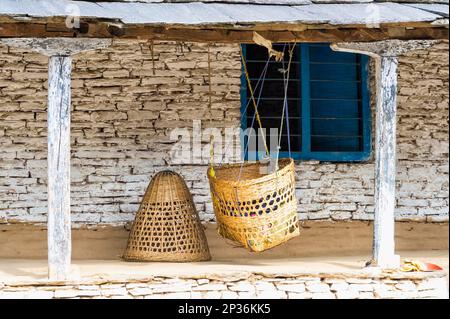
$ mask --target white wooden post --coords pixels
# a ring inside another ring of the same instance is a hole
[[[398,267],[400,262],[399,257],[395,255],[395,243],[394,239],[395,221],[394,211],[395,207],[396,146],[396,122],[397,68],[398,58],[394,57],[381,56],[375,58],[376,68],[376,86],[377,84],[375,150],[375,182],[374,205],[375,209],[374,218],[373,258],[377,265],[381,267],[392,268]]]
[[[0,42],[7,45],[29,49],[40,53],[49,56],[48,79],[48,193],[48,220],[47,224],[48,240],[48,272],[50,280],[67,280],[70,276],[71,250],[70,192],[70,143],[71,73],[71,55],[84,51],[105,48],[111,44],[111,40],[107,39],[50,38],[46,39],[26,38],[10,38],[8,39],[0,39]]]
[[[71,251],[70,193],[70,118],[71,96],[70,90],[71,74],[71,58],[67,56],[49,56],[48,77],[48,171],[48,252],[49,278],[59,280],[67,279],[68,274],[70,273]]]
[[[395,218],[394,214],[395,204],[396,146],[396,108],[397,86],[397,73],[398,55],[411,50],[427,48],[435,43],[435,41],[408,41],[389,40],[380,42],[364,43],[344,43],[332,44],[331,48],[336,51],[359,53],[371,56],[375,59],[376,68],[376,122],[375,145],[375,182],[374,203],[375,207],[374,218],[373,253],[372,266],[383,268],[398,268],[400,264],[400,257],[395,254]]]

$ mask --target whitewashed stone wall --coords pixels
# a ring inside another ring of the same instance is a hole
[[[156,172],[169,168],[180,172],[187,181],[203,220],[213,220],[205,165],[170,165],[169,152],[174,143],[169,137],[172,128],[178,127],[192,129],[192,119],[203,119],[202,126],[236,127],[240,125],[240,66],[238,46],[216,44],[211,47],[213,103],[212,108],[208,108],[207,44],[154,43],[154,63],[151,58],[150,43],[141,41],[115,41],[111,48],[79,55],[74,60],[72,90],[72,220],[79,223],[117,223],[131,221],[151,176]],[[398,198],[396,215],[398,220],[448,221],[449,202],[448,191],[448,43],[442,43],[429,50],[409,54],[400,60],[398,140]],[[47,58],[20,49],[0,47],[0,221],[45,222],[46,216],[46,102]],[[365,163],[321,163],[312,161],[298,163],[298,182],[299,214],[302,219],[373,219],[373,158]]]
[[[53,298],[64,299],[184,299],[327,299],[448,299],[448,288],[445,275],[430,277],[403,276],[403,278],[362,278],[349,276],[340,278],[310,277],[281,277],[273,278],[261,275],[252,275],[245,279],[215,278],[170,278],[156,277],[149,281],[105,281],[99,282],[94,280],[81,283],[67,284],[38,283],[24,284],[0,284],[0,299],[49,299]]]

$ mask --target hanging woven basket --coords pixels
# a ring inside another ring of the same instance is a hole
[[[127,246],[123,258],[129,261],[162,261],[181,262],[204,261],[211,259],[206,237],[190,193],[184,181],[180,175],[171,171],[163,171],[154,176],[144,196],[130,233]]]
[[[265,164],[257,163],[235,164],[214,167],[214,174],[209,167],[208,174],[214,210],[217,220],[219,233],[224,237],[244,245],[248,250],[258,252],[266,250],[281,244],[299,235],[299,229],[297,213],[297,202],[295,194],[295,184],[294,163],[292,159],[281,159],[279,163],[279,168],[275,173],[265,174],[267,168]]]

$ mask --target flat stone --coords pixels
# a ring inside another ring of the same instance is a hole
[[[153,290],[149,288],[132,288],[134,289],[129,289],[128,292],[133,296],[138,296],[149,295],[153,293]]]
[[[125,284],[104,284],[100,286],[102,290],[103,289],[116,289],[125,287]]]
[[[26,292],[20,292],[22,291],[16,292],[11,291],[9,292],[0,292],[0,299],[24,299],[26,295]]]
[[[369,284],[350,284],[349,287],[349,289],[361,292],[370,292],[374,290],[374,289],[373,285]]]
[[[149,285],[149,289],[150,287],[154,293],[162,293],[181,292],[190,291],[192,287],[192,285],[188,283],[180,282],[175,283],[177,284],[169,284],[153,285]]]
[[[191,297],[191,296],[190,292],[175,292],[171,293],[159,294],[161,297],[161,299],[190,299]]]
[[[289,294],[288,292],[288,299],[312,299],[313,293],[309,292],[299,293],[294,293],[290,292]]]
[[[414,290],[415,291],[402,291],[400,295],[401,297],[401,299],[413,299],[418,298],[419,295],[418,291]]]
[[[255,283],[255,287],[257,291],[262,291],[277,290],[276,286],[271,282],[260,281]]]
[[[320,282],[321,280],[321,278],[317,277],[301,277],[294,279],[300,283],[302,283],[305,282],[305,283]]]
[[[305,284],[278,284],[277,287],[279,290],[289,292],[301,293],[305,292],[306,288],[305,289]]]
[[[266,291],[261,291],[257,292],[257,298],[260,299],[286,299],[288,296],[286,292],[282,291],[273,290],[270,290]]]
[[[233,291],[223,291],[222,294],[222,298],[225,299],[237,299],[239,297],[237,292]]]
[[[127,289],[124,287],[120,287],[116,288],[108,288],[106,289],[102,288],[101,293],[101,294],[105,296],[122,295],[127,295],[128,293]]]
[[[416,286],[413,282],[409,281],[403,281],[395,285],[395,289],[396,288],[402,291],[414,291],[416,290]]]
[[[358,299],[359,298],[360,299],[373,299],[375,298],[373,293],[371,292],[361,292],[360,291]]]
[[[238,295],[239,297],[237,298],[242,299],[253,299],[257,298],[257,296],[255,292],[239,292]]]
[[[49,291],[37,290],[36,291],[32,291],[27,293],[26,296],[26,298],[31,299],[50,299],[54,298],[54,294],[55,295],[53,291]]]
[[[330,284],[335,284],[346,283],[346,280],[344,279],[330,278],[326,278],[322,281],[325,283]]]
[[[218,291],[209,291],[202,293],[202,298],[207,299],[221,299],[222,297],[222,292]]]
[[[99,286],[95,285],[81,285],[76,287],[78,288],[76,289],[85,290],[95,290],[99,289]]]
[[[319,292],[317,293],[313,293],[312,298],[313,299],[336,299],[336,295],[330,292]]]
[[[191,291],[191,299],[202,299],[202,292],[196,291]],[[236,294],[236,299],[237,297],[237,292]],[[226,290],[224,293],[227,292]]]
[[[348,290],[349,286],[349,284],[347,282],[343,281],[344,282],[339,282],[333,283],[331,284],[330,289],[332,291],[339,291]]]
[[[445,291],[441,289],[433,289],[429,290],[426,290],[418,291],[418,298],[428,298],[447,299],[448,297],[448,291]]]
[[[56,298],[70,298],[79,296],[80,290],[74,289],[63,289],[59,290],[56,290],[54,296]]]
[[[445,278],[429,278],[431,279],[424,280],[418,283],[417,288],[418,291],[427,290],[445,287],[446,286],[446,282]]]
[[[346,281],[347,283],[352,284],[368,284],[373,283],[373,281],[372,279],[360,278],[348,278]]]
[[[247,282],[238,282],[240,283],[228,285],[230,286],[227,288],[232,291],[243,292],[253,292],[256,290],[255,286]]]
[[[99,289],[97,290],[79,290],[77,296],[82,297],[98,296],[101,295],[101,291]]]
[[[359,295],[360,294],[356,291],[350,290],[342,290],[336,292],[336,298],[339,299],[357,299]]]
[[[385,299],[389,299],[396,298],[397,294],[398,296],[398,291],[386,289],[385,287],[374,287],[374,294],[375,298]]]
[[[108,298],[113,299],[133,299],[133,297],[129,295],[123,295],[119,296],[113,295]]]
[[[227,290],[227,286],[224,284],[216,284],[211,283],[207,284],[199,286],[192,288],[192,291],[220,291]]]
[[[307,283],[306,288],[309,292],[317,293],[326,292],[330,292],[330,286],[326,284],[322,283]]]
[[[139,288],[143,288],[148,286],[147,284],[143,283],[127,283],[126,286],[127,289]]]

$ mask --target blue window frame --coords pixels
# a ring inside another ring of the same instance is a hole
[[[296,46],[291,66],[291,73],[288,90],[288,102],[290,137],[287,141],[286,121],[282,133],[280,157],[288,157],[289,153],[287,148],[290,143],[291,155],[294,159],[329,161],[363,161],[369,158],[371,150],[371,123],[370,100],[368,86],[368,58],[364,55],[331,51],[328,43],[303,43]],[[271,58],[264,81],[255,91],[255,99],[259,100],[258,110],[264,127],[267,131],[266,140],[270,137],[270,127],[279,128],[283,103],[284,91],[282,73],[278,72],[283,66],[282,62],[275,62]],[[267,62],[267,49],[256,45],[243,45],[243,50],[253,89],[254,88]],[[252,126],[258,128],[256,121],[253,121],[254,111],[252,103],[248,104],[250,96],[244,71],[242,72],[241,83],[241,94],[242,130]],[[261,149],[249,150],[242,155],[248,160],[250,154],[257,152],[256,158],[265,153]],[[285,67],[288,60],[288,45],[276,44],[274,49],[285,50]],[[247,139],[242,139],[246,150]]]

